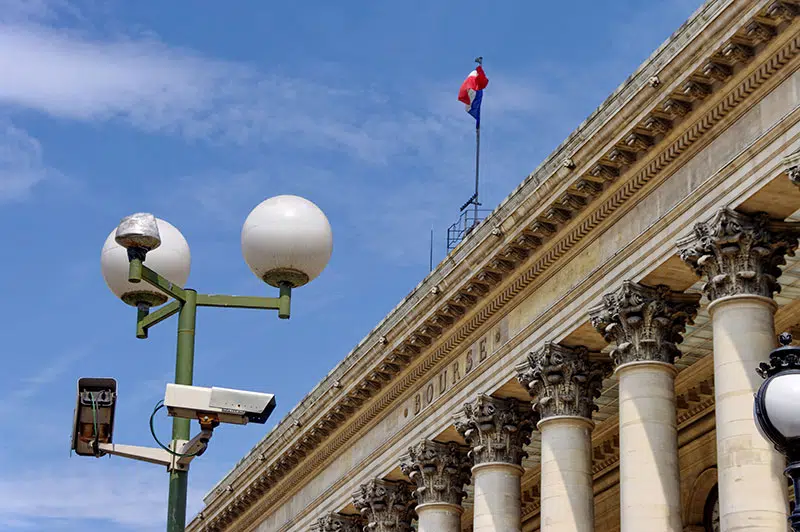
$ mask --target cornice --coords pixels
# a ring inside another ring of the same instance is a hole
[[[761,13],[740,25],[738,32],[710,54],[708,58],[730,67],[730,77],[710,77],[702,72],[705,63],[685,76],[686,81],[706,84],[706,92],[677,79],[630,130],[616,135],[621,141],[609,146],[566,176],[554,174],[566,192],[543,199],[536,190],[529,196],[540,207],[530,210],[521,200],[495,232],[491,226],[512,200],[507,200],[478,231],[469,255],[466,259],[467,241],[454,251],[442,268],[461,275],[465,282],[448,286],[443,273],[435,293],[417,290],[406,300],[411,307],[417,307],[416,319],[391,315],[382,324],[391,323],[395,327],[373,341],[374,333],[360,344],[365,352],[351,355],[335,371],[312,392],[317,402],[302,413],[296,409],[221,484],[219,493],[207,498],[208,508],[190,524],[190,529],[221,530],[247,511],[248,515],[238,523],[246,528],[266,510],[335,456],[348,441],[507,304],[666,167],[683,154],[721,120],[799,53],[800,45],[796,36],[751,73],[742,72],[743,64],[752,62],[765,45],[747,34],[752,21],[773,27],[772,43],[788,24],[772,26],[763,1]],[[684,102],[685,117],[675,110],[676,101]],[[463,275],[463,268],[471,268],[472,275]],[[464,261],[458,268],[451,263]]]

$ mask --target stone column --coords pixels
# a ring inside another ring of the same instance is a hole
[[[771,220],[763,213],[748,215],[724,208],[709,221],[696,224],[692,233],[678,242],[681,258],[707,281],[703,289],[710,302],[708,309],[712,319],[714,357],[718,475],[721,529],[728,531],[773,531],[785,529],[788,509],[786,481],[783,475],[786,460],[758,433],[753,416],[753,396],[762,381],[755,371],[759,363],[767,361],[769,353],[775,345],[774,314],[777,306],[771,296],[781,288],[777,282],[785,256],[794,254],[800,229],[800,224]]]
[[[413,507],[413,499],[411,493],[411,486],[404,482],[396,482],[379,479],[372,479],[361,486],[353,495],[353,502],[355,507],[361,514],[367,523],[364,529],[373,532],[412,532],[411,522],[414,516]]]
[[[470,482],[471,475],[470,470],[471,464],[467,454],[468,449],[455,443],[440,443],[428,440],[424,440],[409,449],[409,454],[401,464],[401,470],[418,486],[414,493],[417,502],[416,511],[418,518],[418,532],[461,532],[462,501],[465,494],[464,486]]]
[[[520,478],[524,471],[521,465],[522,460],[527,454],[522,448],[528,444],[535,419],[534,413],[528,405],[512,399],[498,399],[482,394],[474,401],[464,405],[464,416],[456,422],[456,427],[471,448],[469,454],[473,460],[474,508],[473,532],[521,532],[521,487]]]
[[[593,399],[599,396],[604,375],[608,373],[610,364],[589,361],[586,347],[571,348],[548,342],[537,352],[529,354],[527,361],[517,367],[518,379],[534,399],[534,408],[541,418],[537,425],[541,435],[540,532],[594,532],[594,509],[591,432],[594,426],[590,416],[596,408]]]
[[[672,362],[681,354],[676,344],[681,342],[685,326],[696,314],[701,295],[673,292],[667,286],[650,287],[626,280],[618,291],[605,295],[602,304],[589,310],[592,323],[608,341],[616,344],[611,353],[619,388],[620,476],[621,532],[638,532],[644,530],[681,532],[682,526],[674,378],[677,372]]]
[[[346,515],[333,512],[318,519],[316,523],[311,528],[311,532],[363,532],[364,526],[364,521],[360,516]]]

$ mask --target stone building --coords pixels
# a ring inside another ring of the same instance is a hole
[[[776,333],[800,325],[800,262],[794,258],[800,223],[800,2],[785,0],[709,0],[627,80],[327,376],[205,499],[205,508],[188,526],[195,532],[362,531],[475,531],[676,532],[785,530],[789,499],[783,459],[758,433],[752,417],[753,394],[761,382],[754,369],[776,345]]]

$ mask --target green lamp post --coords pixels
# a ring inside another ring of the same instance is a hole
[[[304,285],[318,276],[328,264],[332,250],[332,235],[329,223],[323,212],[312,202],[296,196],[283,195],[267,199],[254,208],[245,221],[241,236],[243,256],[251,270],[266,283],[278,289],[278,297],[256,297],[200,294],[184,285],[188,278],[191,261],[189,247],[185,239],[174,226],[147,213],[138,213],[125,218],[106,240],[101,257],[102,274],[111,291],[126,303],[137,308],[136,333],[137,338],[147,338],[149,328],[178,313],[175,384],[192,386],[196,313],[197,307],[221,307],[277,310],[279,318],[289,319],[292,289]],[[167,532],[179,532],[185,529],[188,470],[187,466],[170,468]],[[176,455],[180,445],[190,440],[190,419],[174,417],[170,453]],[[214,423],[214,419],[200,419],[202,428]],[[102,449],[114,449],[107,442]]]

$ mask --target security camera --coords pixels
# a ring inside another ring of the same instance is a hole
[[[115,411],[117,395],[117,384],[114,378],[80,378],[78,382],[77,402],[74,414],[71,449],[81,456],[101,456],[106,453],[99,449],[100,444],[112,444]]]
[[[170,416],[191,419],[198,419],[202,423],[218,423],[245,424],[249,422],[264,424],[276,406],[274,395],[270,394],[214,387],[209,388],[168,383],[165,395],[164,403]]]

